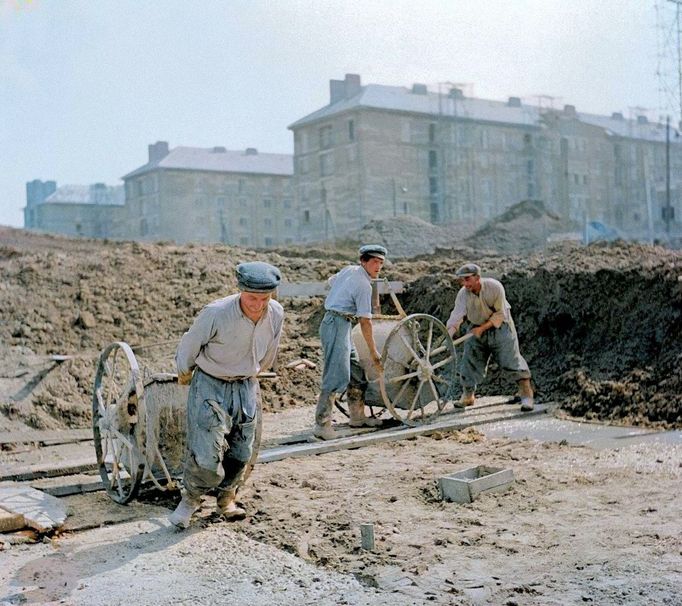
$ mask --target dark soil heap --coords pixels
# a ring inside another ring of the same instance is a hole
[[[149,347],[139,350],[140,365],[154,372],[173,372],[174,346],[204,304],[235,291],[234,267],[241,261],[261,259],[279,266],[286,281],[323,280],[349,262],[348,250],[336,257],[329,253],[301,256],[300,251],[261,252],[224,246],[183,246],[67,239],[0,227],[0,369],[3,376],[32,375],[55,364],[45,357],[51,354],[76,355],[50,371],[32,392],[17,402],[16,392],[0,393],[0,409],[7,416],[20,418],[36,427],[88,426],[92,388],[98,352],[115,339]],[[540,400],[557,400],[572,414],[609,420],[675,427],[682,427],[682,254],[662,248],[616,244],[607,246],[567,247],[528,257],[487,255],[476,257],[486,274],[500,278],[505,286],[520,337],[521,347],[532,369]],[[262,381],[266,407],[275,408],[314,403],[320,376],[320,347],[317,332],[322,298],[282,300],[287,314],[276,381]],[[408,283],[403,302],[408,312],[426,312],[446,321],[459,286],[452,276],[453,268],[469,259],[462,250],[387,265],[384,276]],[[514,389],[494,373],[484,388],[489,393],[512,393]],[[303,357],[319,365],[314,370],[286,369],[287,363]]]

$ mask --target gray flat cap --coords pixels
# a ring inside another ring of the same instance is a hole
[[[481,271],[479,266],[473,263],[467,263],[458,268],[455,274],[457,278],[463,278],[476,275],[480,277]]]
[[[387,255],[387,249],[381,245],[373,244],[368,244],[360,247],[359,252],[360,256],[367,255],[379,258],[383,260]]]
[[[236,271],[238,286],[241,291],[260,293],[268,293],[276,290],[281,280],[281,273],[276,267],[264,262],[246,262],[238,264]]]

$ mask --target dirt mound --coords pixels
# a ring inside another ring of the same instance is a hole
[[[666,427],[682,427],[682,254],[661,248],[620,244],[596,245],[585,248],[567,248],[527,258],[488,258],[482,263],[485,274],[500,278],[505,287],[519,335],[521,349],[532,370],[540,399],[559,401],[568,412],[580,416],[639,424],[654,424]],[[459,287],[450,270],[420,278],[411,284],[405,299],[406,309],[425,311],[446,322]],[[508,393],[514,389],[492,367],[490,380],[481,389],[481,393]]]
[[[577,226],[571,222],[547,210],[543,202],[536,200],[527,200],[518,203],[485,224],[470,237],[466,239],[464,243],[478,250],[489,250],[501,253],[525,253],[540,250],[546,247],[548,235],[575,230]]]
[[[437,226],[416,217],[405,215],[392,218],[376,220],[370,223],[358,231],[352,233],[347,236],[348,241],[354,244],[367,243],[375,243],[384,245],[388,250],[390,259],[400,259],[435,253],[437,248],[466,248],[461,244],[467,235],[471,233],[471,227],[462,225]]]
[[[327,250],[325,257],[291,255],[221,246],[183,246],[54,238],[15,230],[0,231],[0,407],[7,417],[22,419],[36,427],[88,426],[90,420],[91,392],[98,355],[108,343],[119,340],[145,347],[137,350],[140,365],[152,372],[173,372],[174,346],[204,304],[235,291],[234,268],[238,262],[260,258],[279,266],[286,281],[322,281],[350,261],[345,251],[336,258]],[[473,256],[470,251],[450,251],[415,260],[400,260],[387,266],[384,276],[407,283],[402,301],[407,311],[429,313],[446,321],[459,286],[452,276],[453,268],[466,261],[480,262],[485,274],[500,278],[507,289],[523,350],[533,371],[541,400],[560,400],[568,411],[581,416],[681,427],[682,381],[679,370],[682,359],[682,253],[656,247],[617,244],[582,247],[567,245],[525,257],[492,255]],[[277,379],[263,382],[264,401],[273,409],[315,402],[320,376],[320,347],[317,335],[322,298],[283,300],[287,312]],[[513,388],[493,373],[483,393],[513,393]],[[314,369],[288,369],[285,365],[302,357],[319,365]],[[75,356],[61,363],[49,357],[55,354]]]

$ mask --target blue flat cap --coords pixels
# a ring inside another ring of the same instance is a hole
[[[381,245],[371,244],[360,246],[359,252],[360,256],[367,255],[379,258],[383,260],[387,255],[387,249]]]
[[[457,278],[463,278],[476,275],[480,276],[481,270],[479,266],[473,263],[467,263],[458,268],[455,274]]]
[[[276,267],[264,262],[245,262],[239,264],[236,269],[236,273],[239,289],[246,292],[267,293],[274,291],[278,286],[281,280],[281,273]]]

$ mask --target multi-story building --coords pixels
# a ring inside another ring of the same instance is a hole
[[[194,242],[221,242],[231,244],[266,247],[294,242],[297,234],[297,223],[291,184],[293,169],[292,155],[260,153],[254,147],[241,151],[230,151],[222,147],[204,148],[178,147],[170,150],[167,142],[161,141],[149,146],[149,162],[124,176],[126,199],[126,221],[117,228],[123,237],[142,240],[171,240],[179,243]]]
[[[583,223],[586,219],[607,222],[635,236],[657,232],[672,224],[662,221],[661,176],[666,164],[660,160],[666,149],[665,125],[648,123],[643,115],[628,121],[622,115],[598,116],[578,112],[568,104],[561,111],[525,104],[516,96],[502,102],[467,97],[459,87],[433,93],[420,83],[409,88],[378,85],[362,86],[359,75],[347,74],[344,80],[330,80],[330,104],[293,123],[296,200],[299,211],[300,237],[305,242],[334,239],[377,219],[408,213],[434,223],[464,222],[477,225],[523,199],[539,199],[557,213]],[[676,138],[670,154],[673,228],[679,231],[682,178],[682,146]]]
[[[108,186],[102,183],[97,183],[90,185],[66,185],[58,187],[55,181],[45,181],[35,180],[26,184],[27,192],[27,205],[24,209],[24,222],[26,228],[35,229],[72,236],[79,236],[101,238],[114,236],[114,225],[121,220],[124,210],[124,193],[123,186]]]

